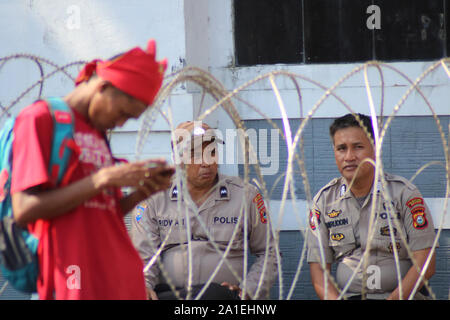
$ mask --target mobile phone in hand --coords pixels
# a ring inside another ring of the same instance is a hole
[[[153,169],[151,168],[164,167],[166,166],[166,164],[151,162],[150,162],[146,164],[146,168]],[[161,172],[159,174],[163,176],[170,176],[175,172],[174,168],[170,167],[167,168]]]

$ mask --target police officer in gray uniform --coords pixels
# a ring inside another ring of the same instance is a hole
[[[174,182],[169,190],[155,195],[139,205],[135,211],[131,231],[132,239],[146,266],[145,275],[149,299],[183,299],[187,297],[187,289],[191,286],[191,299],[195,298],[212,276],[212,281],[203,294],[201,299],[263,299],[268,297],[269,290],[277,275],[277,266],[275,254],[275,246],[263,199],[256,188],[249,184],[245,185],[240,178],[218,174],[218,165],[215,151],[218,143],[223,143],[206,123],[184,122],[174,131],[177,138],[176,148],[182,158],[181,165],[187,179],[178,183]],[[244,274],[246,246],[256,257],[248,272]],[[196,145],[202,149],[200,161],[197,161]],[[200,138],[200,144],[194,141]]]
[[[374,186],[375,170],[372,163],[362,161],[367,158],[375,161],[375,151],[365,131],[352,113],[335,120],[330,127],[330,134],[333,141],[336,164],[342,177],[334,179],[319,191],[314,199],[314,206],[310,213],[307,259],[310,265],[312,283],[319,298],[335,299],[339,297],[339,291],[349,284],[344,296],[347,299],[400,299],[398,273],[400,273],[402,292],[401,299],[407,299],[414,288],[419,275],[407,251],[408,246],[417,265],[421,269],[427,259],[435,238],[435,232],[430,212],[419,190],[406,179],[395,175],[385,173],[386,189],[382,192],[382,182]],[[330,273],[332,263],[337,263],[336,279],[338,288],[329,280],[325,291],[323,264]],[[357,114],[373,140],[373,130],[370,118],[361,114]],[[435,269],[435,257],[433,253],[425,273],[425,279],[431,278]],[[425,298],[428,293],[422,282],[414,298],[418,299]],[[362,261],[365,252],[370,248],[366,261]],[[375,197],[375,209],[372,211],[372,202]],[[399,257],[396,263],[395,252]],[[368,295],[361,296],[362,291]]]

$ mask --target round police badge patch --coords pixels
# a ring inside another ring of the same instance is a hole
[[[411,212],[413,220],[413,227],[416,229],[423,229],[427,227],[428,225],[428,223],[425,212],[425,208],[423,207],[417,207],[413,209],[412,208]]]

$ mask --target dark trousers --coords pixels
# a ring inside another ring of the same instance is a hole
[[[240,300],[238,292],[229,290],[227,287],[222,286],[217,283],[211,283],[205,291],[199,300]],[[159,284],[155,286],[155,291],[157,295],[160,300],[177,300],[177,296],[175,294],[170,288],[168,284]],[[192,286],[191,291],[191,299],[194,299],[203,288],[205,284],[201,284]],[[187,288],[175,288],[178,292],[181,299],[186,299],[187,293]]]
[[[417,292],[421,293],[424,297],[429,297],[429,293],[425,286],[424,286]],[[353,296],[346,299],[348,300],[362,300],[362,295],[356,295],[358,296]],[[365,299],[368,300],[379,300],[377,299]]]

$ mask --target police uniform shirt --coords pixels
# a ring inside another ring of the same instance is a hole
[[[319,239],[323,248],[325,263],[338,262],[336,278],[339,288],[343,288],[352,275],[363,255],[366,248],[370,247],[368,258],[365,289],[367,293],[377,295],[385,295],[393,291],[398,285],[396,266],[394,255],[394,245],[397,250],[402,280],[412,265],[406,248],[407,244],[411,251],[415,251],[432,247],[435,237],[435,232],[431,214],[422,196],[417,188],[407,180],[399,176],[385,174],[387,191],[390,196],[393,213],[381,190],[381,183],[371,191],[361,206],[348,188],[346,180],[342,177],[333,180],[319,191],[314,199],[314,206],[310,213],[307,260],[311,262],[321,262],[320,246]],[[364,266],[364,261],[349,288],[348,293],[361,293],[363,275],[361,270]],[[369,231],[369,222],[372,210],[372,200],[374,196],[376,202],[372,227],[373,237],[368,245]],[[394,242],[390,239],[393,232]]]
[[[132,220],[132,240],[146,265],[159,249],[163,268],[160,269],[158,262],[154,262],[145,275],[148,288],[153,288],[160,282],[167,282],[167,278],[177,287],[187,287],[189,272],[191,268],[192,285],[205,283],[220,263],[229,243],[232,238],[231,246],[213,281],[220,284],[225,281],[243,288],[244,284],[239,282],[235,274],[243,280],[244,256],[244,215],[239,219],[242,211],[247,210],[248,249],[257,257],[247,274],[246,291],[253,297],[261,278],[262,284],[257,297],[265,298],[277,275],[277,268],[274,250],[274,240],[271,234],[264,202],[260,194],[254,186],[248,184],[246,189],[242,180],[238,177],[219,175],[219,181],[198,209],[184,197],[183,193],[174,183],[169,190],[155,195],[138,206]],[[189,265],[188,235],[191,239],[192,265]],[[219,253],[214,246],[211,240],[215,240]],[[186,220],[186,209],[190,218]],[[190,236],[187,232],[189,222]],[[266,253],[267,238],[269,245]]]

